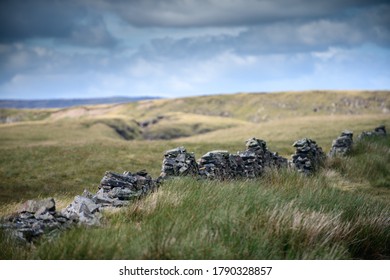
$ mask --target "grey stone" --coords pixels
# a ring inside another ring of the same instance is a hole
[[[101,216],[99,212],[100,205],[95,202],[93,196],[88,192],[84,190],[83,195],[76,196],[71,204],[66,207],[62,212],[62,215],[69,219],[76,220],[79,224],[94,225],[98,225],[100,224],[99,220]]]
[[[222,150],[214,150],[216,151],[211,151],[202,156],[199,162],[199,172],[200,176],[205,177],[211,179],[226,179],[234,177],[234,175],[231,170],[229,161],[230,155],[228,151]]]
[[[0,225],[0,227],[6,230],[13,237],[24,242],[31,242],[44,234],[52,235],[54,231],[63,230],[72,226],[74,222],[55,210],[55,203],[54,199],[50,198],[49,199],[39,200],[30,200],[25,202],[21,207],[19,212],[8,217],[5,222]]]
[[[340,156],[346,156],[352,150],[353,142],[353,132],[346,130],[341,133],[341,135],[332,142],[332,146],[328,155],[331,157]]]
[[[38,200],[29,200],[24,203],[19,210],[20,214],[22,212],[27,212],[34,213],[39,210],[42,211],[42,209],[49,211],[55,211],[55,202],[53,198],[46,198],[48,199]]]
[[[358,137],[358,141],[375,136],[386,136],[387,134],[386,130],[384,125],[381,125],[377,127],[372,131],[363,131]]]
[[[199,172],[198,165],[196,162],[195,157],[192,153],[188,153],[184,147],[178,147],[173,149],[172,149],[165,152],[160,176],[162,178],[166,178],[174,176],[197,176]]]
[[[293,157],[289,164],[293,168],[297,170],[300,173],[307,175],[311,175],[320,168],[323,164],[326,157],[322,150],[322,148],[317,145],[315,141],[307,138],[303,138],[293,143],[293,145],[296,149],[295,154],[291,156]]]

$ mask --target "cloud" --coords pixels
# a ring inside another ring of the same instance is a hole
[[[179,27],[183,28],[190,27],[231,26],[253,25],[280,21],[300,19],[311,19],[321,17],[326,17],[343,14],[343,15],[352,9],[358,9],[364,7],[386,3],[386,1],[354,0],[346,0],[342,1],[338,0],[319,1],[303,0],[276,0],[272,1],[256,0],[248,0],[244,2],[239,0],[230,0],[226,1],[214,0],[206,0],[202,1],[194,0],[136,0],[132,1],[118,0],[112,1],[104,0],[102,5],[118,14],[130,24],[135,26],[146,27],[160,26],[169,27]]]
[[[132,1],[112,0],[30,0],[5,0],[0,2],[0,97],[54,95],[64,97],[74,96],[147,95],[179,96],[206,93],[298,89],[333,87],[354,87],[369,88],[390,86],[389,76],[390,18],[390,6],[384,1],[346,0],[341,1],[275,0],[222,1],[218,0],[197,1],[193,0],[136,0]]]
[[[9,43],[31,39],[44,38],[56,39],[63,43],[100,47],[109,47],[116,43],[114,38],[110,35],[100,14],[98,6],[89,1],[76,1],[72,0],[68,1],[61,0],[57,1],[45,0],[34,0],[30,1],[16,0],[5,0],[0,2],[0,42]]]

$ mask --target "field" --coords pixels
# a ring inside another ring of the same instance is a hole
[[[180,178],[167,181],[155,192],[120,210],[104,212],[102,227],[79,227],[64,232],[53,239],[40,239],[32,245],[17,244],[1,232],[0,259],[390,259],[390,139],[386,137],[378,137],[356,144],[352,153],[345,158],[328,159],[325,165],[315,176],[303,177],[290,170],[273,171],[253,180],[214,181]],[[120,172],[146,170],[155,178],[159,176],[164,151],[183,145],[199,159],[207,151],[225,149],[232,153],[245,150],[245,139],[255,137],[265,140],[269,149],[289,158],[294,151],[292,142],[305,137],[316,140],[325,152],[329,151],[332,141],[345,129],[353,130],[354,138],[363,131],[369,131],[381,124],[390,129],[390,92],[339,91],[314,92],[246,93],[175,99],[152,100],[116,105],[81,106],[65,109],[31,110],[0,109],[0,212],[0,216],[6,216],[16,211],[20,203],[28,199],[54,197],[60,210],[86,189],[94,193],[106,170]]]

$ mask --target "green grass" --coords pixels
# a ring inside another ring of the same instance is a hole
[[[158,191],[117,212],[105,212],[103,227],[89,228],[77,228],[65,232],[59,237],[53,240],[42,240],[33,248],[21,250],[16,246],[13,252],[7,252],[6,258],[56,259],[386,259],[390,258],[390,224],[388,218],[390,207],[388,200],[382,200],[368,192],[344,190],[337,185],[344,180],[349,180],[352,185],[358,180],[367,180],[368,174],[362,173],[353,175],[333,163],[314,176],[305,177],[289,170],[271,172],[255,180],[236,180],[225,182],[179,178],[167,181]],[[389,138],[376,141],[368,141],[359,145],[354,152],[358,154],[364,149],[369,150],[375,157],[390,149]],[[341,160],[353,164],[363,164],[361,158],[352,156]],[[389,174],[382,169],[375,174],[378,180],[383,180]],[[329,173],[337,173],[342,179],[329,178]],[[388,164],[387,159],[382,157],[381,164]],[[370,188],[387,188],[387,186],[378,185]]]

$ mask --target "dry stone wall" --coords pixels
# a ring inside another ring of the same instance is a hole
[[[228,151],[218,150],[214,150],[216,151],[211,151],[202,156],[199,162],[199,176],[214,179],[226,179],[233,178],[235,175],[232,170],[230,164],[230,155]]]
[[[64,209],[60,212],[56,211],[55,202],[53,198],[38,201],[30,200],[23,204],[18,212],[0,221],[0,228],[10,233],[19,240],[26,242],[31,242],[41,235],[61,231],[77,225],[99,226],[103,209],[113,207],[122,207],[128,205],[132,199],[136,199],[156,190],[164,179],[174,176],[199,176],[204,178],[225,180],[235,178],[255,178],[272,168],[283,168],[290,167],[305,175],[311,175],[321,167],[326,157],[324,153],[314,140],[306,138],[296,141],[293,145],[296,149],[290,161],[268,150],[265,140],[252,138],[246,141],[246,150],[233,155],[227,151],[217,150],[209,152],[202,156],[197,164],[193,153],[188,153],[184,147],[179,147],[165,152],[160,177],[155,180],[145,171],[140,171],[136,173],[125,172],[121,174],[107,171],[104,175],[95,194],[86,191],[82,194],[75,197],[73,201]],[[346,155],[351,150],[353,142],[353,133],[349,131],[343,131],[340,136],[333,141],[329,156]],[[379,136],[386,136],[385,126],[380,126],[369,132],[364,132],[359,136],[360,140],[374,135]]]
[[[351,151],[353,143],[353,132],[347,130],[343,131],[339,137],[334,140],[333,140],[331,149],[329,153],[330,158],[331,157],[340,156],[346,156]]]
[[[197,175],[198,173],[198,166],[195,160],[195,156],[191,153],[187,153],[186,149],[183,147],[177,147],[179,148],[172,149],[165,152],[162,167],[161,173],[160,177],[165,178],[171,176],[176,176]]]
[[[314,173],[323,163],[325,159],[325,155],[320,146],[319,148],[315,141],[307,138],[305,138],[294,142],[293,147],[297,148],[296,149],[295,153],[292,157],[291,166],[297,170],[298,172],[306,175],[310,175]]]
[[[386,136],[387,134],[386,130],[384,125],[382,125],[377,127],[372,131],[364,131],[358,136],[358,140],[364,140],[362,139],[368,138],[374,136]]]
[[[208,152],[202,156],[197,163],[193,153],[188,153],[184,147],[179,147],[165,152],[162,167],[161,177],[165,178],[171,176],[193,175],[211,179],[218,179],[222,180],[243,177],[252,178],[260,176],[268,168],[280,168],[287,167],[288,163],[287,159],[280,156],[276,153],[269,151],[265,141],[257,138],[252,138],[246,141],[246,150],[235,154],[231,154],[227,151],[223,150],[216,150]]]

